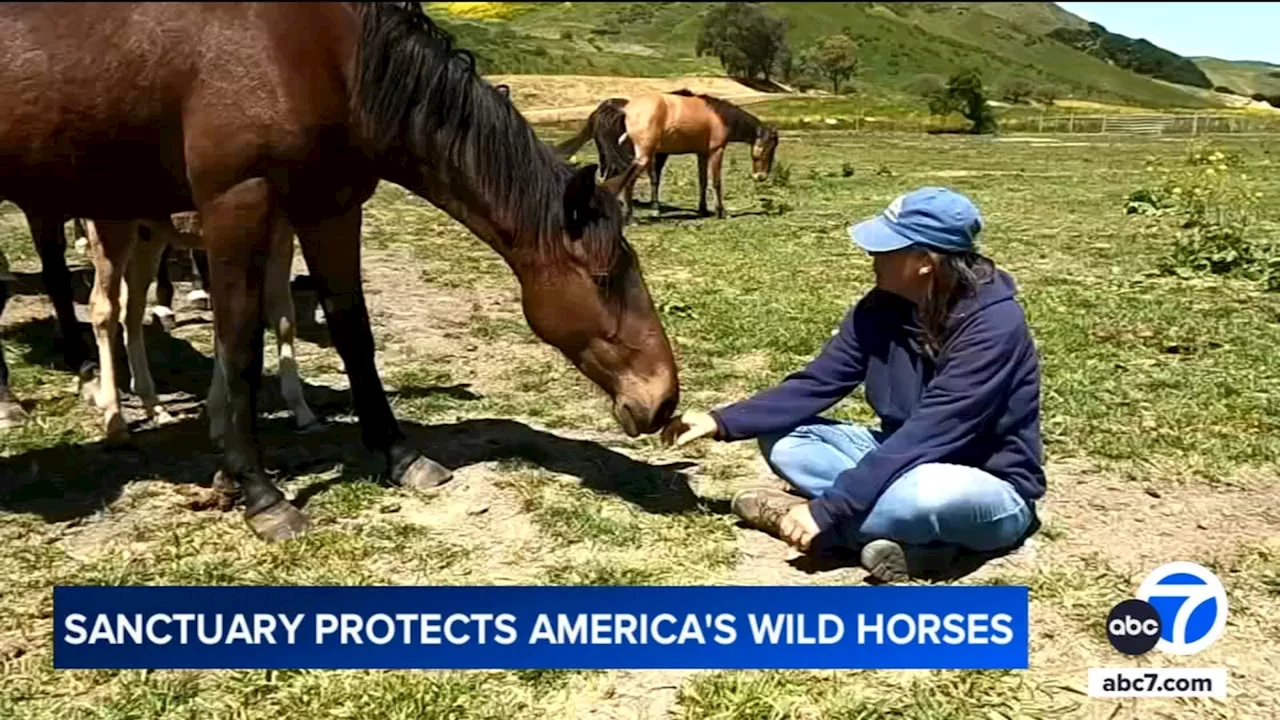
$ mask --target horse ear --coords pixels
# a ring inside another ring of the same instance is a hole
[[[585,217],[596,191],[596,180],[597,164],[590,164],[576,170],[568,182],[564,197],[564,208],[566,225],[572,235],[577,235],[585,224]]]
[[[600,188],[612,195],[617,196],[622,189],[628,174],[627,172],[623,172],[600,183]]]

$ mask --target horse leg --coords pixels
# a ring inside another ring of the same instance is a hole
[[[307,516],[288,501],[281,490],[267,478],[261,463],[256,434],[257,399],[263,364],[263,324],[262,319],[264,264],[259,259],[268,253],[273,221],[278,211],[276,191],[263,177],[242,181],[201,204],[203,242],[210,262],[216,354],[226,386],[225,435],[221,438],[224,449],[221,470],[214,484],[237,484],[245,503],[244,520],[260,538],[270,542],[284,540],[304,533],[308,525]]]
[[[724,151],[723,147],[711,152],[708,163],[712,178],[713,185],[716,197],[717,208],[716,212],[718,219],[724,219],[726,215],[723,201],[722,182],[722,174],[721,174]]]
[[[408,443],[391,410],[375,364],[375,347],[362,288],[360,269],[360,235],[362,210],[357,206],[339,216],[312,223],[294,223],[310,274],[315,280],[333,343],[343,361],[349,378],[353,403],[361,425],[363,443],[371,450],[385,453],[391,482],[411,489],[428,489],[449,481],[453,472],[413,449]]]
[[[9,386],[9,371],[4,356],[3,347],[0,343],[0,429],[15,427],[26,421],[26,412],[11,393]],[[0,278],[0,315],[1,317],[8,298],[8,283]]]
[[[296,316],[292,295],[291,279],[294,242],[292,228],[283,219],[275,223],[270,251],[267,261],[265,285],[265,308],[267,319],[276,337],[281,390],[286,403],[294,415],[297,427],[304,432],[323,427],[307,404],[295,357]]]
[[[649,169],[649,178],[651,186],[651,205],[654,209],[654,216],[657,217],[661,215],[661,207],[659,198],[661,177],[668,155],[664,154],[656,154],[653,163]]]
[[[64,219],[62,215],[31,213],[27,215],[29,228],[42,264],[42,278],[46,291],[54,306],[60,333],[64,361],[72,372],[76,372],[82,384],[90,379],[92,367],[87,346],[82,341],[74,309],[74,296],[71,284],[71,275],[65,259],[66,245]]]
[[[159,257],[158,270],[156,275],[157,289],[156,293],[157,299],[153,312],[156,321],[166,333],[171,333],[175,326],[173,306],[174,288],[169,271],[169,263],[172,252],[172,246],[166,243],[162,243],[163,249]]]
[[[127,440],[129,432],[119,408],[119,395],[115,373],[114,344],[120,312],[120,290],[136,234],[132,222],[90,221],[87,231],[89,241],[88,252],[95,269],[95,281],[90,297],[89,309],[99,356],[99,374],[94,400],[95,405],[104,412],[104,427],[108,442],[115,443]]]
[[[193,289],[187,294],[187,300],[199,310],[210,310],[210,304],[209,295],[206,289],[210,286],[208,260],[206,252],[200,249],[193,249],[189,251],[190,259],[196,270],[193,280]]]
[[[151,279],[157,276],[157,268],[167,255],[168,243],[149,228],[136,223],[134,231],[139,234],[125,263],[125,342],[131,377],[131,390],[141,401],[148,418],[154,418],[161,424],[172,422],[171,416],[160,405],[153,378],[150,372],[143,331],[143,321]],[[172,298],[172,286],[169,291]]]
[[[709,215],[706,200],[708,162],[708,155],[699,153],[697,157],[698,161],[699,202],[698,211],[699,215],[704,216]]]

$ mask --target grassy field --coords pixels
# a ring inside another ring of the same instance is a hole
[[[437,210],[395,186],[383,186],[367,207],[364,269],[383,376],[406,431],[457,472],[453,482],[426,496],[378,484],[377,463],[360,448],[337,354],[312,332],[298,349],[309,401],[331,424],[322,434],[298,436],[282,414],[269,339],[268,418],[262,422],[265,457],[315,524],[308,538],[270,548],[251,539],[238,514],[202,508],[214,465],[199,412],[211,365],[209,317],[182,307],[173,337],[148,327],[152,369],[177,418],[172,426],[148,427],[130,397],[136,448],[110,451],[101,445],[100,416],[78,400],[71,375],[51,368],[52,309],[40,294],[20,295],[5,312],[2,333],[16,388],[34,418],[28,426],[0,437],[0,718],[640,718],[1259,718],[1280,715],[1280,512],[1275,507],[1280,469],[1280,297],[1241,279],[1163,277],[1152,271],[1172,240],[1163,219],[1123,214],[1128,193],[1148,182],[1151,157],[1178,164],[1188,153],[1186,142],[1065,137],[1035,144],[981,138],[787,131],[779,152],[782,173],[765,186],[750,182],[746,147],[733,147],[724,166],[728,220],[695,219],[695,162],[672,158],[663,188],[669,214],[656,223],[643,206],[629,231],[679,357],[685,407],[708,408],[767,386],[809,359],[871,281],[869,262],[847,242],[844,227],[918,184],[946,184],[971,195],[985,211],[987,253],[1015,276],[1041,355],[1049,489],[1034,545],[960,581],[1028,585],[1032,593],[1030,672],[696,673],[670,672],[54,672],[51,663],[51,586],[61,583],[358,584],[859,584],[863,571],[798,561],[783,543],[737,526],[726,505],[734,490],[768,477],[751,443],[698,445],[678,452],[620,434],[599,394],[522,323],[515,280],[496,255]],[[1231,612],[1224,638],[1200,656],[1127,660],[1109,648],[1104,617],[1155,566],[1181,558],[1214,568],[1228,590]],[[1101,701],[1085,697],[1086,667],[1110,665],[1228,667],[1230,697],[1224,701]],[[1228,137],[1222,147],[1240,152],[1275,221],[1277,140]],[[38,271],[21,216],[8,207],[0,216],[0,242],[20,273]],[[834,409],[838,418],[872,419],[857,395]]]

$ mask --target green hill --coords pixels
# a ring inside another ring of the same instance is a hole
[[[1215,86],[1224,86],[1239,94],[1250,96],[1256,93],[1271,96],[1280,95],[1280,66],[1264,62],[1233,61],[1204,57],[1191,58],[1196,64],[1211,80]]]
[[[966,67],[978,68],[987,84],[997,88],[1012,81],[1025,81],[1040,89],[1056,89],[1055,96],[1152,107],[1203,107],[1208,99],[1117,66],[1111,58],[1103,59],[1047,36],[1058,29],[1089,33],[1090,24],[1051,3],[978,3],[765,3],[771,13],[789,21],[788,40],[794,53],[826,35],[847,30],[857,40],[862,67],[855,85],[872,85],[890,91],[906,91],[921,74],[944,75]],[[482,72],[513,73],[667,76],[723,73],[716,59],[693,54],[706,3],[563,3],[427,3],[427,10],[477,55]]]

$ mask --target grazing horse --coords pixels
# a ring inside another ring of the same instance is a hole
[[[117,222],[87,222],[88,253],[95,267],[95,282],[90,298],[90,313],[97,343],[101,373],[94,395],[95,404],[105,412],[104,428],[109,442],[123,442],[129,434],[119,408],[119,396],[115,374],[115,336],[121,309],[121,280],[124,288],[124,338],[133,391],[141,400],[147,416],[165,423],[171,420],[159,400],[147,357],[141,324],[149,288],[167,249],[175,247],[188,252],[201,252],[203,241],[198,212],[175,213],[170,219]],[[266,258],[263,306],[267,321],[276,336],[282,394],[301,431],[319,429],[319,422],[305,400],[294,352],[296,324],[290,282],[293,254],[293,232],[282,219],[275,226]],[[211,437],[217,445],[226,433],[227,382],[220,363],[215,332],[214,373],[206,407],[211,424]]]
[[[519,281],[525,317],[537,337],[554,346],[612,398],[615,417],[628,436],[655,432],[670,418],[678,402],[679,386],[673,354],[632,250],[624,237],[617,182],[597,185],[594,165],[576,170],[560,161],[507,99],[478,76],[473,59],[425,15],[420,3],[142,3],[10,4],[0,6],[0,194],[28,212],[58,208],[73,216],[113,223],[199,211],[212,280],[211,294],[220,363],[227,379],[228,417],[219,478],[239,488],[248,526],[269,542],[304,533],[309,520],[267,476],[261,462],[256,426],[258,386],[261,380],[265,259],[277,219],[285,219],[296,233],[327,318],[330,336],[345,366],[365,446],[383,456],[389,482],[414,489],[438,486],[453,474],[410,444],[393,414],[375,365],[373,338],[360,275],[362,208],[382,179],[401,185],[440,208],[485,242],[506,262]]]
[[[707,172],[710,168],[717,204],[717,217],[725,218],[721,178],[723,155],[728,143],[737,142],[752,144],[752,175],[757,180],[764,180],[772,169],[779,137],[777,131],[751,114],[724,100],[683,90],[642,95],[632,99],[610,98],[599,105],[578,134],[558,145],[557,150],[563,157],[571,156],[589,140],[594,138],[607,178],[621,174],[627,220],[631,218],[633,186],[641,171],[649,170],[655,216],[660,214],[659,192],[662,169],[669,154],[696,154],[698,158],[699,180],[699,214],[708,215],[706,203]]]

